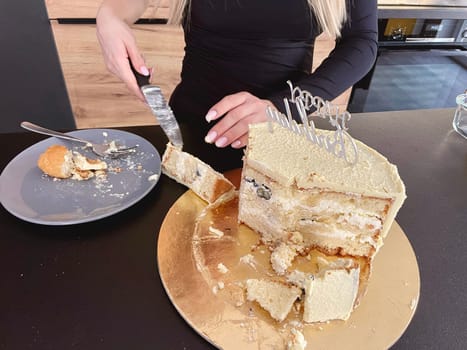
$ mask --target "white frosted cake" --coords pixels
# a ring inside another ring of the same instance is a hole
[[[316,139],[323,142],[314,143],[305,137],[275,122],[250,125],[248,146],[245,153],[239,193],[239,222],[247,225],[260,234],[261,239],[271,250],[271,266],[278,276],[285,276],[289,284],[294,285],[304,290],[303,305],[303,321],[309,323],[348,319],[352,311],[364,294],[371,270],[371,262],[380,248],[405,198],[405,187],[398,174],[397,168],[378,152],[359,141],[346,138],[342,149],[348,148],[355,151],[355,161],[351,164],[348,160],[324,148],[324,140],[336,140],[335,132],[313,129]],[[316,251],[321,252],[316,273],[304,273],[293,269],[292,265],[297,256],[305,256]],[[269,292],[272,296],[276,293],[271,286]]]
[[[261,234],[263,242],[276,245],[280,242],[287,242],[293,234],[299,233],[303,238],[303,248],[308,249],[317,249],[331,255],[345,255],[373,257],[381,246],[384,238],[405,198],[405,188],[395,167],[385,157],[359,141],[355,141],[358,152],[358,163],[349,165],[343,158],[339,158],[303,137],[275,123],[250,124],[248,146],[245,154],[239,196],[239,221],[247,225]],[[331,131],[317,130],[318,135],[331,136]]]

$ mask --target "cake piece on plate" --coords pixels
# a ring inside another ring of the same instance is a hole
[[[275,122],[250,124],[248,146],[245,154],[239,196],[239,220],[260,233],[263,242],[275,246],[281,241],[286,242],[292,233],[299,232],[303,238],[303,249],[318,249],[327,254],[362,256],[372,258],[381,246],[384,238],[405,198],[405,187],[398,174],[396,166],[392,165],[385,157],[361,142],[355,140],[358,157],[356,164],[351,164],[329,152],[325,149]],[[332,139],[334,132],[316,129],[318,137]]]
[[[299,288],[278,282],[265,280],[253,279],[246,280],[247,299],[250,301],[255,301],[259,303],[262,308],[269,312],[270,315],[277,321],[282,322],[287,316],[291,310],[295,301],[300,297],[302,292],[300,288]]]
[[[234,192],[235,186],[226,178],[220,173],[216,171],[210,166],[194,156],[168,143],[162,158],[162,172],[171,178],[188,187],[200,197],[209,203],[213,203],[224,194],[230,194]]]
[[[91,159],[84,156],[78,152],[73,152],[73,160],[74,166],[72,178],[78,180],[86,180],[91,178],[95,176],[99,176],[104,175],[107,168],[107,164],[103,161],[98,159]]]
[[[78,152],[74,152],[62,145],[52,145],[46,149],[46,151],[40,155],[37,164],[40,169],[46,174],[55,178],[65,179],[69,178],[77,180],[87,180],[95,176],[104,175],[107,168],[106,162],[98,159],[91,159],[84,156]]]

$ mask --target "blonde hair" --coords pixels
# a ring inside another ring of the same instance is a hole
[[[309,5],[311,10],[317,18],[319,26],[324,32],[333,37],[340,37],[340,33],[342,26],[346,19],[346,0],[308,0]],[[191,2],[190,0],[172,0],[170,10],[168,22],[170,24],[180,24],[186,10],[189,14]]]

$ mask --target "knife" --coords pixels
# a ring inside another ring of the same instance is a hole
[[[149,76],[145,76],[136,71],[130,61],[131,68],[136,78],[138,86],[139,86],[152,112],[155,116],[164,132],[167,136],[171,144],[181,149],[183,146],[183,140],[179,126],[172,110],[166,101],[159,86],[150,84],[149,80]]]

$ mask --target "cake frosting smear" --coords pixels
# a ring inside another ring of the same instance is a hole
[[[375,150],[350,136],[345,125],[350,116],[347,112],[341,115],[330,113],[329,104],[291,86],[292,96],[303,122],[298,124],[289,117],[272,110],[267,111],[270,118],[268,122],[250,125],[248,144],[244,158],[239,195],[239,222],[247,225],[261,235],[262,242],[271,248],[271,265],[278,275],[287,275],[294,272],[289,270],[295,256],[306,255],[315,250],[325,254],[318,273],[305,275],[300,279],[288,279],[292,289],[299,285],[304,292],[303,300],[304,310],[303,321],[309,323],[348,319],[358,303],[359,284],[366,282],[370,277],[371,263],[382,246],[398,211],[406,198],[404,185],[395,166]],[[328,117],[335,130],[316,129],[306,113],[310,106],[324,111],[324,117]],[[249,299],[260,301],[265,298],[263,290],[255,291],[255,284],[250,282],[247,287]]]

